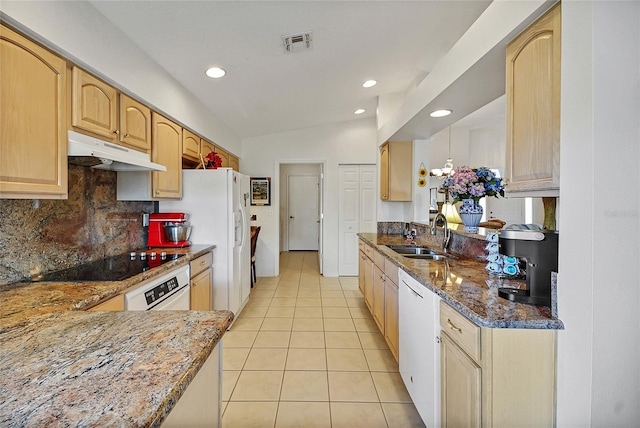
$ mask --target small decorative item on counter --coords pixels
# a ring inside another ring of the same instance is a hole
[[[483,210],[478,202],[482,197],[489,196],[499,197],[504,195],[505,182],[487,167],[482,167],[473,169],[466,166],[454,168],[454,174],[446,178],[438,191],[446,191],[453,199],[453,203],[463,200],[463,205],[460,210],[460,216],[467,232],[472,233],[477,233]]]
[[[486,239],[488,243],[485,248],[488,252],[486,259],[488,262],[485,268],[492,276],[497,276],[501,277],[510,276],[515,276],[519,274],[520,270],[518,266],[518,260],[516,257],[506,256],[499,253],[499,236],[497,232],[491,232],[487,235]]]
[[[425,166],[422,162],[418,171],[419,176],[418,181],[418,186],[423,188],[426,184],[426,179],[427,171]]]

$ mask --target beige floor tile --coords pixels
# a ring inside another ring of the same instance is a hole
[[[291,335],[290,348],[325,348],[324,333],[320,332],[292,331]]]
[[[385,403],[381,403],[389,428],[423,428],[425,425],[413,404]]]
[[[296,306],[296,299],[295,294],[292,296],[286,296],[288,297],[280,296],[274,297],[271,302],[271,307],[285,307]]]
[[[319,288],[303,288],[302,285],[298,292],[298,298],[320,298],[321,296],[321,292],[320,292]]]
[[[274,299],[283,298],[296,298],[298,293],[298,289],[297,286],[294,288],[288,288],[282,289],[279,287],[276,291],[273,297]]]
[[[351,319],[351,314],[348,308],[344,307],[323,307],[322,310],[324,318],[346,318]]]
[[[337,402],[330,402],[332,428],[387,428],[387,423],[380,403],[359,403]]]
[[[296,303],[296,307],[320,307],[322,306],[322,302],[320,298],[310,297],[299,297]]]
[[[297,306],[295,310],[295,317],[308,318],[322,318],[323,314],[322,307],[318,306],[319,307],[301,307]]]
[[[293,317],[295,312],[295,306],[271,306],[268,310],[265,317],[269,318],[288,317]]]
[[[254,285],[254,289],[251,292],[253,293],[254,290],[275,290],[278,284],[278,282],[274,280],[274,281],[267,282],[263,282],[259,281],[257,285]]]
[[[359,307],[350,307],[349,309],[352,318],[371,318],[371,313],[365,305],[365,308]]]
[[[331,371],[368,371],[369,369],[362,349],[326,349],[327,359],[327,368]]]
[[[251,292],[251,298],[254,299],[272,298],[274,295],[276,289],[275,286],[272,288],[263,288],[257,289],[257,288],[252,291]]]
[[[241,316],[246,317],[263,317],[267,314],[268,306],[255,306],[251,306],[245,307],[241,314]]]
[[[320,276],[320,283],[324,285],[339,285],[340,283],[340,279],[337,277],[326,277],[322,276],[321,278]]]
[[[351,291],[360,293],[358,284],[356,283],[352,284],[341,284],[341,289],[342,287],[343,292]]]
[[[249,301],[246,305],[243,311],[253,307],[258,307],[262,306],[263,307],[267,306],[266,307],[270,306],[272,298],[271,297],[267,298],[258,298],[254,299],[251,296]]]
[[[321,291],[342,291],[342,289],[339,283],[323,283],[321,280],[320,287]]]
[[[231,348],[226,346],[226,341],[223,346],[223,362],[222,366],[223,370],[242,370],[243,367],[251,348]],[[225,342],[226,340],[226,334],[225,336]]]
[[[380,400],[382,402],[405,403],[413,403],[408,393],[401,376],[399,373],[379,372],[370,372]]]
[[[367,309],[367,307],[365,302],[363,298],[352,298],[346,297],[347,305],[350,308],[354,308]]]
[[[336,372],[328,371],[329,391],[330,402],[338,401],[345,402],[365,402],[378,403],[379,401],[372,378],[369,372]]]
[[[324,331],[324,324],[322,318],[294,318],[292,330],[295,331]]]
[[[353,318],[353,322],[357,331],[360,332],[379,332],[379,329],[376,324],[374,320],[370,317],[368,318]]]
[[[258,282],[256,287],[259,288],[267,284],[278,284],[279,280],[279,277],[258,277]]]
[[[275,427],[278,428],[331,428],[329,402],[281,402],[278,409]]]
[[[349,299],[350,298],[357,299],[361,299],[364,297],[359,289],[354,289],[356,290],[343,290],[343,295],[344,293],[345,298]]]
[[[222,373],[222,401],[229,401],[234,388],[241,372],[242,371],[236,370],[224,370]]]
[[[362,347],[357,332],[334,332],[326,331],[325,334],[325,342],[327,348],[348,349],[361,349]]]
[[[293,323],[293,318],[285,318],[275,317],[273,318],[265,318],[263,322],[260,330],[265,331],[291,331]]]
[[[287,355],[285,370],[326,370],[326,354],[324,349],[306,349],[290,348]]]
[[[253,347],[262,348],[287,348],[289,345],[289,343],[291,332],[287,331],[259,331],[254,342]]]
[[[345,297],[342,291],[326,290],[323,289],[321,292],[322,298],[343,298]]]
[[[340,319],[326,318],[324,320],[324,325],[325,331],[356,331],[353,320],[344,318]]]
[[[243,370],[284,370],[287,356],[287,348],[253,348],[250,352],[244,366]]]
[[[326,371],[285,371],[280,399],[280,401],[328,401],[328,384]]]
[[[222,419],[222,426],[227,428],[264,427],[273,427],[275,423],[278,406],[278,401],[270,402],[232,402],[228,403]]]
[[[231,404],[235,401],[277,401],[279,398],[283,375],[283,371],[242,371],[231,396]]]
[[[346,308],[347,307],[347,303],[345,298],[344,297],[336,298],[324,298],[323,296],[322,301],[322,306],[325,307],[342,307]]]
[[[342,276],[338,278],[340,279],[339,280],[342,285],[353,285],[353,284],[357,285],[358,283],[359,278],[356,276],[352,276],[348,277],[346,276]]]
[[[221,415],[224,415],[225,412],[228,404],[228,401],[222,401],[220,411],[221,411]]]
[[[223,344],[224,348],[250,348],[253,344],[258,332],[256,331],[252,331],[232,330],[225,333],[223,340]]]
[[[255,331],[259,330],[264,318],[260,318],[246,317],[240,316],[233,324],[230,331]]]
[[[389,349],[387,344],[382,334],[378,332],[358,332],[358,335],[363,348],[368,349]]]
[[[364,349],[364,351],[369,368],[370,371],[395,372],[399,372],[398,364],[392,354],[390,350],[378,349]]]

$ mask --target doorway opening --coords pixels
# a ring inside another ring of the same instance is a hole
[[[323,239],[323,196],[324,162],[303,161],[305,162],[295,162],[279,163],[279,211],[280,215],[279,224],[279,239],[281,252],[298,251],[312,251],[317,252],[318,266],[322,275]]]

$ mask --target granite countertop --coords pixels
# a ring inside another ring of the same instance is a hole
[[[442,298],[445,302],[476,324],[482,327],[495,328],[564,329],[563,322],[553,315],[551,308],[542,306],[535,306],[512,302],[498,296],[497,288],[504,286],[524,287],[523,281],[512,281],[490,277],[484,268],[486,263],[462,257],[445,261],[406,258],[388,248],[387,245],[406,245],[407,241],[402,235],[367,233],[358,233],[359,237],[372,246],[408,274]],[[419,240],[415,242],[420,245],[433,246]]]
[[[233,319],[231,311],[169,311],[95,312],[83,310],[151,277],[181,265],[211,250],[214,246],[194,246],[186,249],[172,251],[183,252],[186,256],[124,281],[108,283],[25,283],[3,286],[0,290],[0,339],[1,346],[0,359],[0,426],[122,426],[151,427],[160,425],[218,343]]]

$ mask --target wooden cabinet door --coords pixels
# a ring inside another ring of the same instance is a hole
[[[225,168],[230,166],[229,165],[229,155],[226,151],[219,147],[215,147],[216,150],[215,150],[217,154],[221,157],[222,161],[222,163],[221,167]]]
[[[200,153],[202,154],[203,158],[211,152],[215,152],[215,148],[214,144],[206,140],[202,139],[201,140],[201,144]]]
[[[124,145],[149,154],[151,150],[151,111],[148,107],[124,94],[120,94],[120,124],[119,141]]]
[[[373,282],[374,278],[373,263],[369,257],[365,257],[364,266],[364,296],[365,302],[370,312],[373,312],[373,299],[374,301],[373,292]]]
[[[358,286],[361,293],[364,298],[365,296],[365,275],[366,263],[367,257],[363,251],[359,251],[358,274]]]
[[[561,23],[560,6],[558,4],[507,45],[507,151],[506,176],[510,180],[506,192],[553,190],[559,190],[560,118],[560,79],[561,41],[560,29]],[[547,196],[555,196],[554,192]]]
[[[385,143],[380,150],[380,200],[389,200],[389,144]]]
[[[399,347],[399,324],[398,301],[398,285],[393,282],[386,276],[384,299],[384,323],[385,327],[384,334],[385,340],[397,362],[399,359],[398,351]]]
[[[196,135],[187,129],[183,129],[182,148],[182,156],[192,161],[199,162],[200,149],[201,143],[200,144],[201,139]]]
[[[239,159],[236,157],[232,155],[229,155],[229,167],[233,169],[234,170],[239,172]]]
[[[167,172],[152,172],[152,195],[154,199],[180,199],[182,196],[182,172],[181,168],[182,146],[182,128],[178,125],[158,114],[153,111],[152,116],[152,161],[163,165],[167,168]]]
[[[445,333],[441,331],[441,421],[443,427],[481,427],[481,368],[456,344]]]
[[[117,142],[117,134],[118,130],[117,119],[117,90],[77,67],[73,67],[72,108],[72,125],[77,128],[99,135],[108,141]]]
[[[373,266],[373,312],[372,310],[373,317],[383,335],[385,331],[384,316],[385,292],[385,278],[384,273],[375,263]]]
[[[89,311],[124,311],[125,307],[124,294],[120,294],[110,299],[96,305],[90,308]]]
[[[211,301],[213,272],[211,267],[209,267],[191,279],[190,298],[190,304],[191,310],[212,310]]]
[[[67,147],[67,76],[66,61],[4,26],[0,26],[0,198],[32,198],[55,199],[66,198],[68,190]]]

